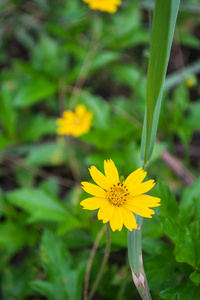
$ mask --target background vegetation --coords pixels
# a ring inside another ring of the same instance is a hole
[[[103,172],[103,159],[113,159],[122,175],[126,176],[140,165],[140,146],[145,103],[146,76],[149,54],[153,1],[124,1],[118,12],[113,15],[91,11],[81,0],[51,0],[0,0],[0,83],[0,186],[0,240],[1,300],[18,299],[81,300],[85,270],[91,247],[103,224],[96,220],[96,212],[84,211],[78,203],[87,196],[80,188],[80,180],[90,180],[88,166],[95,165]],[[143,221],[143,238],[144,264],[153,299],[180,300],[200,299],[200,180],[198,176],[200,169],[200,100],[199,72],[200,68],[200,4],[196,1],[182,1],[177,23],[167,76],[156,145],[148,172],[149,176],[158,182],[152,193],[162,199],[161,205],[152,219]],[[127,257],[127,229],[112,233],[112,254],[94,299],[128,300],[140,299],[133,283]],[[82,102],[94,115],[91,131],[77,139],[56,136],[56,120],[64,110],[72,108]],[[91,285],[100,266],[105,246],[103,237],[92,269]]]

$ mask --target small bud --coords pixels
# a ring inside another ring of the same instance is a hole
[[[124,176],[120,176],[119,181],[120,179],[120,183],[123,183],[124,181]]]

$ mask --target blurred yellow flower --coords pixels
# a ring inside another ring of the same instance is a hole
[[[121,0],[82,0],[86,3],[88,3],[89,7],[94,10],[99,10],[110,13],[115,13],[117,10],[117,5],[118,7],[121,3]]]
[[[192,88],[196,86],[198,82],[197,77],[194,75],[192,74],[186,78],[186,84],[188,88]]]
[[[91,126],[91,122],[93,117],[93,113],[92,112],[87,110],[85,106],[81,104],[80,104],[75,107],[75,111],[68,110],[63,113],[62,118],[57,119],[57,125],[60,126],[57,130],[57,134],[62,135],[71,135],[75,137],[81,136],[89,131]]]
[[[160,205],[160,198],[142,194],[149,191],[155,184],[153,179],[142,183],[147,173],[141,168],[133,172],[122,182],[120,182],[118,171],[113,161],[111,160],[104,160],[104,169],[105,175],[103,174],[94,166],[89,169],[91,176],[98,186],[87,182],[82,182],[82,188],[88,193],[94,196],[84,200],[80,203],[84,209],[92,210],[99,209],[97,216],[99,220],[101,220],[105,223],[110,222],[110,226],[113,231],[117,230],[121,231],[123,224],[131,231],[137,228],[136,218],[133,213],[134,213],[143,217],[151,218],[154,211],[148,207],[155,207]]]

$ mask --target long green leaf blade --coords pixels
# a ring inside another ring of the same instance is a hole
[[[180,3],[180,0],[156,0],[153,24],[152,40],[150,52],[150,56],[147,79],[146,98],[147,102],[145,116],[142,138],[141,153],[141,157],[145,165],[147,163],[151,156],[155,139],[160,110],[164,84],[169,57],[176,21],[177,16]]]
[[[180,3],[180,0],[156,0],[153,24],[152,40],[150,54],[150,58],[147,77],[146,98],[147,103],[146,107],[141,146],[141,156],[144,166],[145,167],[152,154],[157,128],[164,85],[166,73],[176,21],[177,16]],[[150,300],[151,298],[145,273],[143,266],[142,255],[142,217],[137,216],[138,229],[128,232],[128,246],[129,260],[134,282],[143,300]]]

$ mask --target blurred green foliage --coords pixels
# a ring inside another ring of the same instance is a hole
[[[140,146],[145,103],[146,72],[148,61],[151,33],[152,1],[124,1],[118,12],[112,15],[91,11],[82,1],[8,0],[1,0],[0,7],[0,82],[0,180],[1,184],[0,197],[0,261],[1,279],[0,298],[4,300],[44,299],[55,300],[69,299],[76,300],[82,299],[82,291],[85,270],[91,247],[102,225],[96,218],[96,212],[83,211],[79,204],[86,195],[80,188],[71,168],[71,150],[75,154],[82,180],[89,180],[88,167],[94,164],[103,172],[103,159],[113,159],[122,175],[126,176],[140,165]],[[158,137],[149,171],[149,176],[159,181],[153,191],[154,195],[161,198],[161,204],[153,218],[144,222],[143,235],[144,264],[153,299],[164,299],[195,300],[200,299],[200,223],[200,185],[199,178],[190,186],[186,188],[162,160],[162,150],[166,149],[178,156],[183,156],[185,166],[197,175],[200,169],[199,161],[198,142],[200,126],[199,79],[197,75],[197,84],[189,88],[186,81],[189,75],[199,73],[199,50],[200,6],[198,1],[182,1],[169,65],[159,126]],[[127,230],[111,233],[112,245],[111,258],[97,292],[103,299],[120,300],[138,299],[137,292],[133,284],[127,260]],[[91,131],[72,142],[56,135],[56,120],[65,109],[73,108],[78,103],[83,103],[94,115]],[[103,237],[92,270],[90,288],[99,269],[104,251],[105,239]]]

